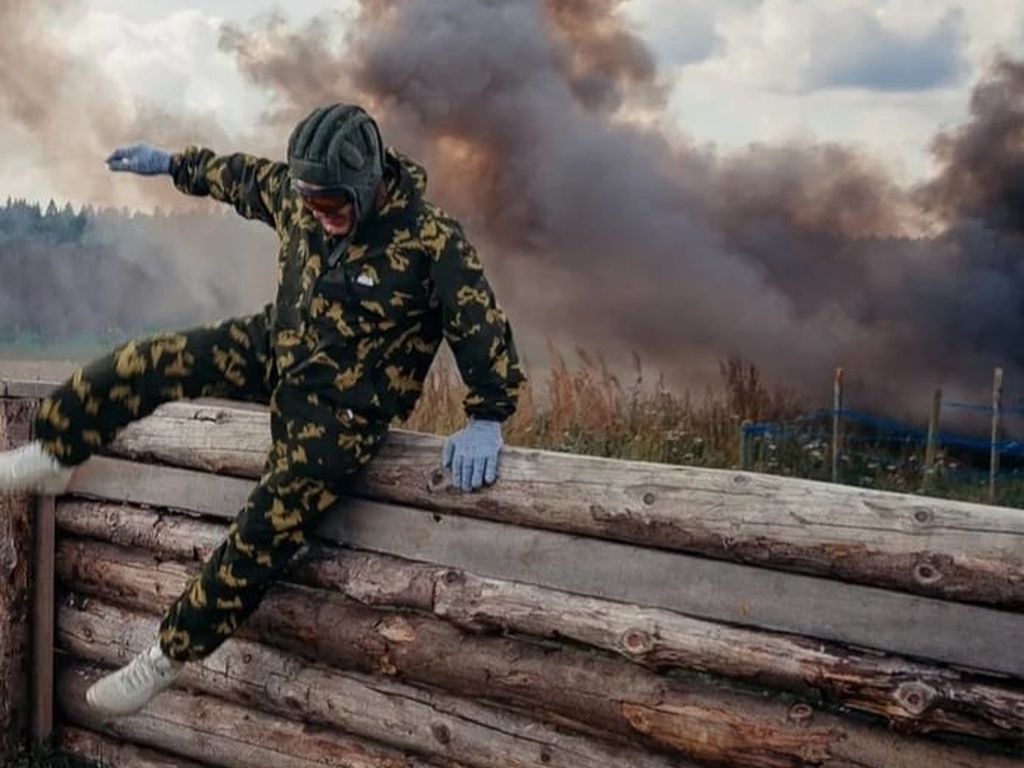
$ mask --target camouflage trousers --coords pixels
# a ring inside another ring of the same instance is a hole
[[[186,398],[213,397],[262,403],[270,406],[272,445],[259,482],[222,541],[164,616],[159,633],[160,645],[169,657],[190,661],[210,654],[245,621],[313,529],[322,513],[342,494],[356,473],[372,459],[387,430],[387,422],[332,405],[330,392],[308,391],[300,377],[277,376],[270,344],[268,307],[259,314],[175,333],[161,333],[132,340],[79,369],[39,406],[34,435],[64,464],[76,465],[113,439],[122,426],[147,415],[164,402]]]

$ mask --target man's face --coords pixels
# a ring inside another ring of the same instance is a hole
[[[303,182],[295,181],[294,186],[302,202],[311,212],[324,229],[330,235],[344,237],[351,232],[355,224],[355,211],[354,206],[349,197],[342,192]]]

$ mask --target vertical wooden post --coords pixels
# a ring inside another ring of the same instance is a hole
[[[7,764],[27,743],[30,703],[29,682],[27,676],[30,636],[32,560],[32,501],[30,497],[0,495],[0,765]],[[14,400],[0,397],[0,452],[28,442],[35,402]]]
[[[932,488],[935,472],[935,465],[937,456],[939,427],[941,414],[942,394],[941,388],[937,388],[934,393],[931,409],[929,416],[928,431],[924,464],[924,475],[921,488],[926,492]]]
[[[990,502],[994,504],[996,496],[996,480],[999,469],[1000,454],[998,445],[1001,422],[1001,413],[1003,382],[1003,371],[1002,367],[997,367],[994,372],[993,386],[990,469],[988,496]]]
[[[32,693],[31,735],[34,743],[41,744],[48,742],[53,733],[54,647],[54,623],[55,611],[54,588],[54,570],[56,529],[55,516],[55,498],[51,496],[39,497],[35,506],[36,526],[34,553],[34,570],[31,689]]]
[[[839,474],[839,458],[841,451],[841,412],[843,408],[844,369],[840,367],[835,370],[833,393],[832,452],[832,461],[831,474],[832,482],[838,482]]]
[[[739,466],[742,471],[749,471],[751,468],[751,454],[749,430],[752,423],[748,418],[742,422],[740,426],[739,439]]]

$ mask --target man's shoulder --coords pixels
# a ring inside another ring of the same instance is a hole
[[[424,223],[428,223],[449,232],[458,232],[461,236],[463,228],[458,218],[438,204],[430,200],[424,199],[421,206],[421,215]]]

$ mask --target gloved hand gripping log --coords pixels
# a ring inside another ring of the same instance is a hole
[[[233,206],[241,216],[272,226],[280,238],[278,289],[275,300],[253,314],[210,325],[136,338],[80,368],[39,406],[33,444],[0,455],[0,490],[59,493],[67,487],[73,468],[112,440],[122,428],[171,400],[212,396],[268,404],[273,442],[260,480],[223,541],[165,615],[156,642],[124,668],[101,679],[86,694],[91,705],[109,716],[133,713],[174,681],[184,662],[208,656],[243,623],[328,508],[375,455],[391,422],[407,417],[419,399],[424,379],[442,339],[448,340],[469,391],[463,403],[470,425],[447,439],[441,459],[462,491],[474,490],[497,480],[502,439],[501,424],[514,412],[523,377],[509,324],[458,221],[425,198],[425,169],[393,148],[385,148],[376,122],[357,105],[335,104],[315,109],[297,124],[289,139],[286,163],[238,153],[223,156],[196,146],[174,153],[142,142],[118,148],[105,160],[111,171],[169,177],[182,193],[213,198]]]

